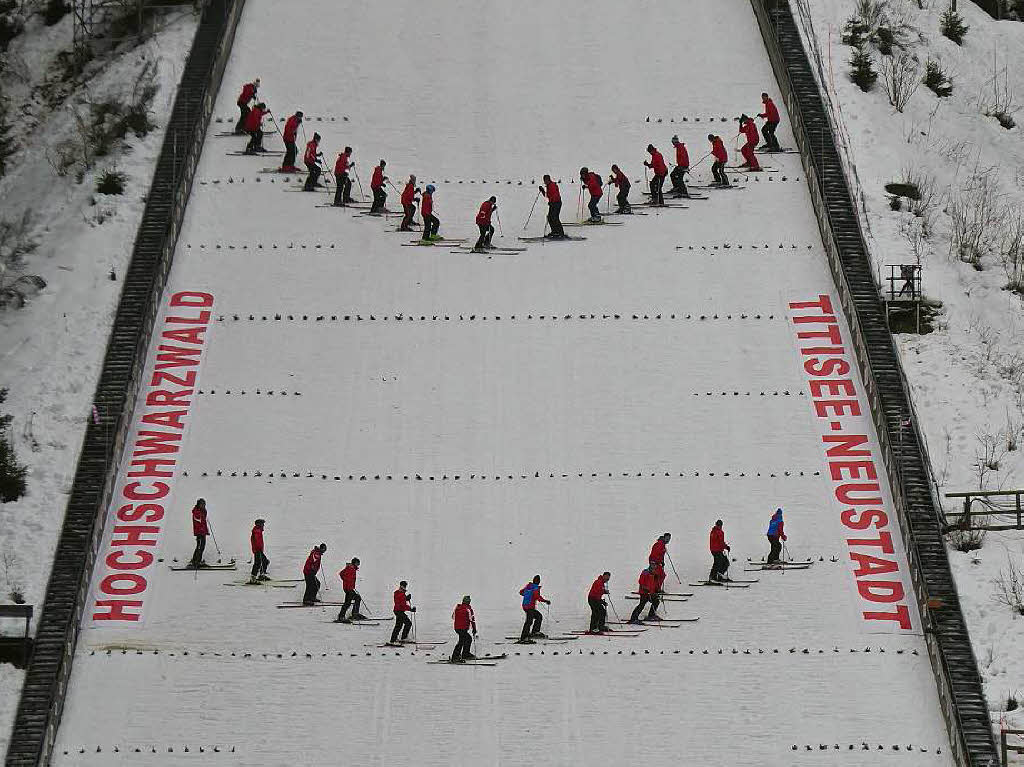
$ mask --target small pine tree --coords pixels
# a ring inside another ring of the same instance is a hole
[[[13,137],[13,127],[9,118],[7,102],[3,100],[2,92],[0,92],[0,177],[5,175],[7,168],[7,161],[14,153],[16,149],[16,143]]]
[[[27,468],[18,463],[13,447],[9,441],[7,431],[13,418],[9,415],[0,415],[0,503],[15,501],[24,495],[26,491],[26,482]],[[7,389],[0,389],[0,405],[5,401],[7,394]]]
[[[958,45],[962,45],[967,32],[969,28],[964,22],[963,16],[949,8],[940,16],[940,30],[942,34],[954,42]]]
[[[877,79],[878,75],[873,66],[873,60],[869,52],[864,47],[856,47],[850,61],[851,70],[850,73],[851,80],[861,88],[865,92],[870,91]]]

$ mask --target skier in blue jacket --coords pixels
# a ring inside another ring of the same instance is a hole
[[[766,568],[777,568],[782,567],[779,558],[782,547],[780,541],[786,541],[787,537],[784,531],[783,510],[779,507],[772,516],[768,527],[767,534],[771,549],[766,562]]]
[[[519,593],[523,596],[522,606],[526,616],[521,636],[520,643],[533,643],[534,638],[547,638],[541,631],[542,617],[541,612],[535,608],[538,601],[550,604],[550,600],[541,597],[540,588],[540,575],[535,575],[532,580]]]

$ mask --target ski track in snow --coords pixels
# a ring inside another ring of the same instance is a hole
[[[215,299],[198,386],[204,390],[300,390],[301,396],[195,396],[165,522],[140,624],[122,629],[99,623],[82,633],[54,764],[111,764],[114,745],[128,764],[139,747],[150,764],[267,765],[342,753],[352,764],[562,764],[587,759],[616,764],[819,763],[818,745],[841,746],[843,765],[877,765],[877,748],[899,745],[902,765],[953,763],[922,638],[865,623],[827,470],[786,305],[833,291],[804,184],[761,179],[743,189],[605,229],[585,229],[586,243],[534,244],[515,257],[450,254],[447,248],[402,248],[393,224],[313,207],[312,195],[285,194],[279,185],[195,186],[167,291],[209,291]],[[308,63],[279,41],[282,28],[297,22],[289,5],[248,0],[216,114],[230,114],[238,84],[259,74],[273,109],[353,116],[343,128],[323,128],[326,154],[351,143],[365,185],[375,159],[387,157],[396,185],[404,176],[538,178],[549,167],[627,165],[635,176],[650,140],[669,156],[672,128],[636,122],[653,101],[678,114],[694,103],[710,115],[751,112],[773,79],[749,6],[744,0],[701,0],[685,8],[665,5],[641,27],[632,8],[579,6],[558,19],[539,6],[458,2],[435,8],[427,19],[411,1],[346,8],[345,28],[359,31],[342,48],[351,71],[311,83]],[[624,639],[586,638],[551,648],[493,644],[521,625],[518,590],[537,571],[553,604],[545,627],[558,632],[585,627],[585,589],[606,568],[620,614],[657,533],[672,530],[671,552],[685,584],[707,576],[707,530],[721,516],[738,562],[764,555],[767,517],[784,505],[792,556],[820,558],[807,572],[763,573],[751,589],[695,589],[691,601],[667,606],[670,616],[701,615],[701,622]],[[300,591],[222,587],[245,576],[249,529],[255,516],[265,517],[272,574],[295,578],[311,545],[326,540],[324,598],[338,596],[337,570],[352,556],[361,557],[360,586],[369,613],[387,615],[396,582],[409,580],[420,636],[450,639],[450,607],[472,593],[484,652],[520,651],[496,667],[473,670],[426,664],[446,653],[366,649],[389,628],[336,626],[332,609],[275,610]],[[443,235],[470,236],[480,200],[497,193],[506,242],[520,232],[536,193],[533,186],[492,188],[440,183],[435,197]],[[223,556],[240,559],[237,572],[171,572],[165,564],[192,551],[188,509],[205,496]],[[239,140],[209,137],[198,176],[250,175],[267,160],[224,156]],[[812,250],[678,251],[676,245],[814,242]],[[623,72],[608,49],[608,29],[652,52]],[[217,243],[281,243],[338,242],[337,249],[206,251]],[[332,24],[315,25],[305,50],[323,63],[338,57]],[[278,315],[375,315],[361,322],[231,320]],[[308,0],[303,15],[326,22],[341,12],[328,0]],[[694,158],[703,154],[705,127],[681,131]],[[772,158],[790,180],[803,176],[796,155]],[[563,220],[572,220],[577,187],[563,182]],[[399,315],[489,317],[470,321],[379,319]],[[848,429],[872,435],[869,418],[847,416]],[[511,321],[512,314],[588,318]],[[537,206],[529,233],[540,234],[544,214]],[[688,43],[679,62],[678,33],[685,23]]]

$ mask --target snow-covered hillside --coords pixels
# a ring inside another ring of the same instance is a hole
[[[575,230],[585,241],[526,243],[522,253],[482,256],[443,245],[417,247],[389,221],[323,206],[327,195],[298,193],[296,180],[260,172],[278,159],[229,156],[241,141],[212,135],[207,141],[165,299],[164,340],[183,348],[177,360],[151,349],[154,398],[139,399],[136,451],[137,476],[122,476],[96,581],[91,623],[79,646],[54,762],[97,766],[143,753],[160,763],[262,765],[335,758],[362,764],[559,764],[586,762],[817,764],[822,746],[849,765],[876,765],[880,748],[909,765],[953,764],[887,487],[874,481],[878,450],[842,318],[828,310],[832,286],[797,155],[766,156],[763,175],[735,173],[736,187],[687,204]],[[262,96],[280,116],[302,108],[330,158],[346,143],[354,147],[363,185],[380,157],[397,185],[409,173],[437,186],[436,204],[445,237],[474,237],[478,204],[496,194],[504,228],[495,242],[518,245],[545,171],[561,181],[564,221],[576,220],[577,169],[618,163],[640,180],[648,141],[668,153],[675,132],[701,157],[712,129],[732,144],[736,115],[759,108],[761,91],[777,89],[747,0],[662,4],[640,25],[633,6],[574,3],[556,18],[546,6],[459,2],[436,6],[428,17],[410,0],[340,8],[328,0],[307,0],[310,57],[345,76],[312,78],[308,62],[279,41],[295,10],[269,0],[248,0],[225,83],[263,78]],[[669,617],[701,619],[621,637],[588,636],[529,646],[510,644],[522,623],[519,590],[537,572],[552,603],[544,630],[557,635],[587,628],[586,589],[601,571],[612,571],[612,601],[622,618],[654,537],[672,530],[670,589],[694,596],[666,606]],[[392,590],[404,578],[415,596],[417,639],[444,644],[382,649],[390,626],[332,624],[335,607],[276,609],[299,598],[299,588],[243,587],[252,520],[265,517],[272,575],[297,579],[311,546],[326,541],[324,599],[336,600],[340,566],[357,556],[366,614],[390,618]],[[511,656],[481,669],[432,664],[450,651],[452,606],[470,593],[481,633],[477,652]],[[747,573],[743,563],[765,555],[768,516],[784,506],[791,555],[814,560],[806,571]],[[205,497],[214,533],[206,558],[238,561],[235,571],[173,571],[192,551],[190,507]],[[708,530],[723,518],[737,577],[758,581],[736,590],[695,585],[708,574]],[[218,114],[230,118],[237,90],[229,84],[218,97]],[[649,51],[624,70],[615,57],[628,48]],[[541,234],[544,214],[536,210],[525,234]],[[706,162],[695,169],[694,190],[710,180]],[[336,29],[354,30],[338,47]]]

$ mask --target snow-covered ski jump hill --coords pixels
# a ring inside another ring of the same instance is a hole
[[[653,142],[671,163],[673,133],[687,143],[694,163],[708,151],[707,133],[721,134],[732,151],[738,114],[760,112],[760,93],[778,91],[748,2],[378,2],[248,0],[211,127],[177,251],[117,498],[109,509],[106,537],[53,759],[59,765],[612,765],[948,765],[953,763],[878,448],[797,154],[761,155],[766,173],[731,172],[733,189],[711,190],[709,161],[697,165],[689,182],[705,199],[568,230],[585,241],[521,242],[544,231],[543,199],[524,228],[544,172],[561,181],[564,222],[576,222],[579,167],[606,173],[617,162],[634,181],[632,200],[643,202],[645,147]],[[435,206],[445,238],[475,238],[474,216],[482,200],[497,195],[502,244],[527,249],[481,256],[452,245],[413,246],[396,221],[328,207],[330,192],[300,193],[301,178],[265,173],[281,156],[237,157],[245,139],[215,135],[233,122],[238,86],[257,77],[278,121],[302,108],[307,138],[319,130],[328,162],[348,143],[366,193],[372,167],[382,158],[396,187],[411,173],[436,187]],[[597,574],[609,569],[612,605],[624,620],[652,542],[672,531],[667,591],[693,594],[668,603],[663,616],[700,620],[649,627],[630,636],[588,636],[587,590]],[[341,566],[358,556],[363,612],[386,619],[378,625],[333,624],[337,606],[277,609],[301,598],[302,588],[248,587],[249,532],[256,517],[264,518],[271,576],[297,580],[311,547],[326,542],[323,599],[337,602]],[[441,664],[455,643],[450,612],[463,595],[471,595],[480,633],[475,652],[509,657],[481,668]],[[237,560],[236,570],[174,571],[192,552],[190,508],[205,497],[213,530],[206,561]],[[543,578],[545,633],[573,639],[515,645],[522,623],[519,591],[535,573]],[[814,560],[807,570],[747,572],[767,553],[766,526],[776,507],[784,508],[790,557]],[[722,518],[741,588],[706,587],[709,529]],[[420,644],[388,649],[393,591],[408,580]],[[793,144],[783,113],[782,144]]]

